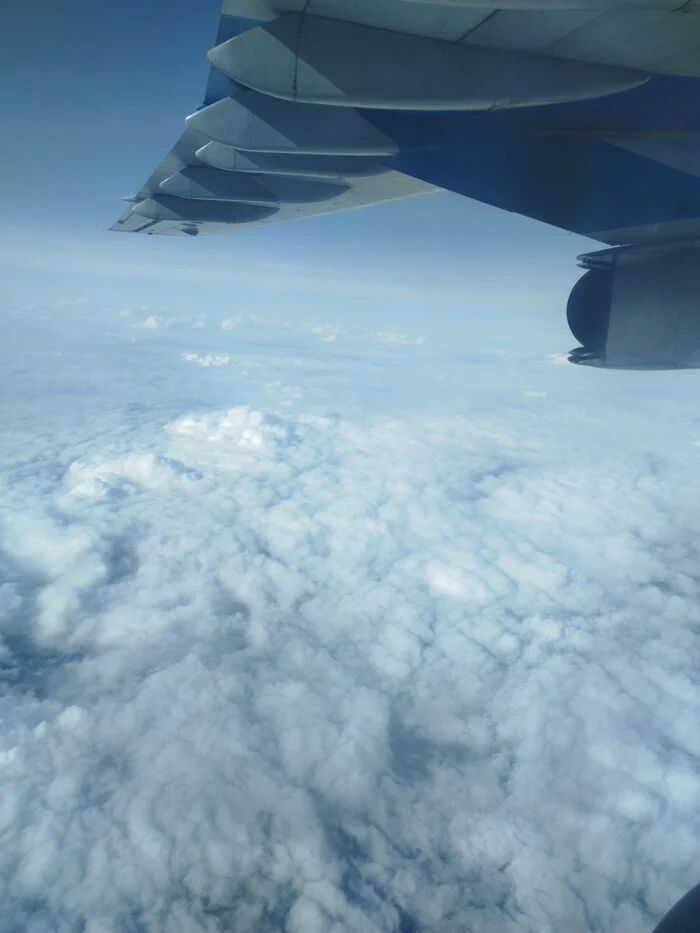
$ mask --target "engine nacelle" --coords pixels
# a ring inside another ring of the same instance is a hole
[[[567,318],[570,329],[581,345],[569,353],[569,360],[574,363],[605,368],[632,369],[660,369],[700,368],[700,240],[680,240],[657,244],[614,248],[579,257],[580,265],[588,270],[573,288],[567,306]]]

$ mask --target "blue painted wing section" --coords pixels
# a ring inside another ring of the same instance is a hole
[[[462,195],[603,241],[618,242],[617,232],[663,225],[679,225],[679,233],[700,231],[700,161],[697,176],[619,148],[611,141],[624,135],[666,139],[668,146],[683,145],[683,138],[700,131],[700,79],[656,76],[644,86],[609,98],[476,116],[462,113],[440,114],[371,113],[372,122],[401,145],[401,151],[387,162],[391,167]]]
[[[617,124],[614,111],[601,107],[599,119],[588,101],[584,118],[579,121],[575,106],[537,109],[554,111],[551,122],[543,111],[528,123],[495,116],[477,117],[462,114],[410,116],[373,112],[371,121],[402,145],[401,151],[387,162],[391,167],[462,195],[572,231],[606,241],[607,232],[700,221],[700,178],[604,142],[605,133],[644,130],[642,107]],[[661,106],[649,112],[652,130],[665,122],[665,129],[693,131],[700,122],[697,109],[676,108],[673,121]],[[420,125],[426,148],[415,148],[415,138],[421,135]],[[621,93],[617,108],[624,113],[623,99],[629,95]],[[699,99],[700,83],[694,81]],[[591,135],[594,126],[600,135]]]
[[[534,129],[545,127],[564,130],[572,128],[589,132],[610,131],[615,132],[700,131],[700,78],[656,75],[645,84],[620,94],[567,104],[559,104],[538,108],[528,108],[515,112],[511,111],[492,115],[496,119]]]

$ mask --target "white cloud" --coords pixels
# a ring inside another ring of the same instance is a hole
[[[549,355],[548,359],[555,365],[569,365],[568,354],[555,353]]]
[[[279,381],[273,381],[265,384],[265,391],[276,400],[278,404],[286,408],[294,407],[304,395],[304,391],[301,387],[293,385],[288,385]]]
[[[71,297],[64,297],[54,301],[53,305],[57,308],[77,308],[86,305],[87,299],[84,297],[75,298]]]
[[[133,307],[129,306],[117,312],[117,316],[120,318],[128,318],[132,317],[135,313],[144,313],[150,310],[147,305],[139,305],[141,306]]]
[[[313,341],[316,357],[274,352],[262,339],[257,402],[230,384],[224,405],[205,395],[212,380],[196,366],[174,368],[171,343],[157,356],[157,341],[91,346],[88,367],[68,339],[55,376],[30,369],[12,387],[39,401],[10,413],[14,442],[1,450],[6,483],[0,537],[0,658],[6,679],[0,730],[0,900],[4,926],[33,933],[203,931],[437,931],[463,929],[525,933],[646,930],[693,883],[700,821],[697,644],[699,486],[694,405],[683,384],[664,401],[660,382],[640,402],[639,383],[608,382],[601,401],[556,395],[539,405],[528,362],[509,397],[462,392],[451,369],[448,402],[387,406],[387,389],[400,377],[399,361],[378,384],[365,357],[333,360]],[[410,364],[417,394],[433,380]],[[72,376],[70,405],[52,390]],[[558,378],[542,360],[537,380]],[[188,349],[186,358],[201,365],[209,357]]]
[[[79,461],[72,462],[67,473],[65,484],[67,494],[98,498],[117,490],[121,493],[132,487],[164,488],[171,484],[174,477],[186,476],[186,471],[178,470],[179,464],[174,465],[166,460],[151,453],[131,454],[114,461],[106,461],[87,464]],[[68,500],[62,500],[68,505]]]
[[[244,320],[242,316],[232,316],[227,318],[226,318],[221,321],[221,330],[232,330],[242,325]]]
[[[317,325],[307,325],[310,332],[314,334],[325,342],[336,342],[345,333],[344,330],[337,325],[331,324],[321,324]]]
[[[193,317],[189,316],[173,315],[165,316],[156,314],[152,314],[141,320],[130,325],[130,327],[149,330],[158,330],[179,327],[199,329],[206,327],[206,318],[203,314]]]
[[[338,324],[330,323],[315,323],[291,321],[286,324],[288,329],[306,331],[318,337],[325,342],[336,342],[343,337],[360,337],[364,339],[368,336],[382,343],[386,343],[413,346],[419,346],[425,343],[425,336],[412,337],[397,331],[381,331],[365,333],[350,330]]]
[[[225,354],[198,354],[194,352],[186,352],[181,355],[185,360],[198,363],[199,365],[207,367],[212,366],[221,366],[230,365],[233,361],[229,355]]]
[[[417,346],[422,345],[425,341],[425,337],[421,336],[413,338],[399,332],[374,332],[369,335],[381,342]]]
[[[132,327],[153,330],[160,328],[167,325],[162,317],[155,315],[149,315],[148,317],[132,325]]]

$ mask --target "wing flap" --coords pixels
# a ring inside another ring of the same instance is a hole
[[[297,219],[435,192],[439,189],[433,184],[385,167],[380,173],[349,178],[345,176],[334,176],[333,196],[322,201],[280,200],[274,213],[260,219],[225,223],[197,222],[191,219],[160,221],[145,217],[136,210],[141,202],[163,194],[162,185],[170,178],[191,166],[202,166],[195,153],[210,141],[188,127],[174,147],[135,196],[127,209],[110,229],[119,232],[178,235],[195,235],[193,231],[197,228],[200,233],[209,235],[227,232],[240,228]],[[308,185],[315,184],[305,175],[299,176],[284,174],[276,177],[272,183],[283,196],[285,184]],[[262,174],[253,176],[260,185],[269,185],[271,176]],[[330,176],[326,175],[324,179],[327,184]],[[365,160],[361,167],[368,167]]]

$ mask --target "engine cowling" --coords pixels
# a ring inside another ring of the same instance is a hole
[[[581,345],[570,352],[569,359],[573,363],[604,368],[631,369],[663,369],[700,368],[700,240],[680,240],[660,244],[615,248],[579,257],[580,264],[588,270],[572,289],[567,306],[567,318],[570,329]]]

